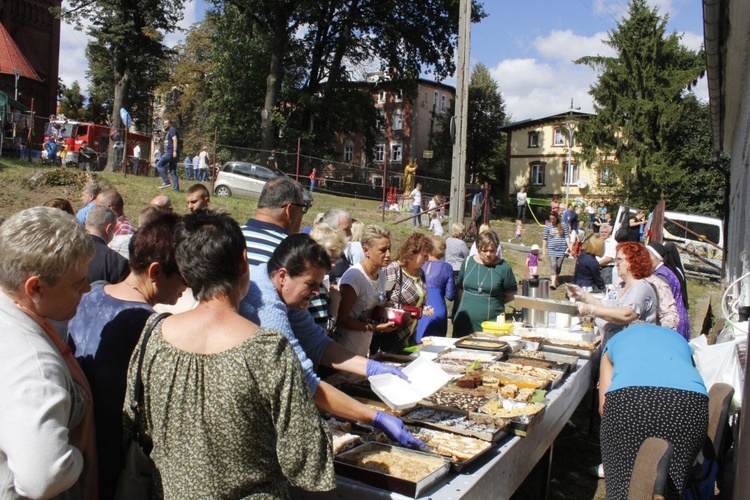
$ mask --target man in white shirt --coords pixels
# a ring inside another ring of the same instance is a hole
[[[605,247],[603,257],[597,257],[600,267],[602,276],[605,286],[616,283],[617,278],[616,275],[615,260],[617,243],[612,234],[612,226],[608,224],[601,224],[599,235],[604,239]]]
[[[412,200],[412,208],[414,214],[418,214],[413,219],[413,225],[416,226],[422,227],[421,210],[422,197],[421,190],[422,186],[421,183],[417,183],[415,189],[411,192],[410,197]]]
[[[133,149],[133,174],[138,175],[140,165],[141,153],[141,149],[140,144],[136,143]]]

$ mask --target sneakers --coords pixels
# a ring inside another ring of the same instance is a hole
[[[167,182],[167,183],[162,184],[159,188],[160,189],[165,189],[171,186],[171,184]]]

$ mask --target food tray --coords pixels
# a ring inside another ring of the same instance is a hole
[[[564,364],[566,363],[570,365],[570,372],[575,371],[576,370],[579,357],[575,355],[571,355],[541,351],[537,351],[532,354],[527,356],[528,353],[519,352],[514,355],[531,359],[543,359],[549,361],[553,361]],[[543,358],[535,358],[539,355],[543,356]]]
[[[398,493],[415,498],[444,478],[449,471],[451,461],[440,456],[379,443],[369,442],[334,457],[334,469],[337,474],[362,482],[374,487]],[[385,453],[411,465],[411,470],[416,462],[421,462],[435,465],[430,467],[431,471],[416,481],[367,468],[357,462],[357,457],[364,453],[371,454],[378,453]]]
[[[563,372],[540,368],[528,367],[511,363],[501,362],[497,362],[490,367],[490,371],[494,371],[516,375],[528,376],[551,381],[554,388],[562,380]]]
[[[548,390],[551,384],[549,380],[542,379],[525,375],[518,375],[510,373],[506,373],[492,370],[492,366],[486,371],[484,372],[485,376],[490,375],[498,379],[501,385],[505,385],[512,384],[519,388],[528,388]]]
[[[492,398],[492,394],[483,394],[468,390],[443,388],[429,397],[419,401],[421,405],[430,407],[473,412],[478,410],[479,407],[488,402]]]
[[[414,357],[408,355],[379,352],[377,352],[369,358],[392,366],[396,366],[402,368],[414,361]]]
[[[491,352],[485,352],[467,349],[454,349],[445,352],[432,361],[439,365],[445,372],[453,374],[460,374],[464,373],[471,368],[475,370],[479,369],[483,369],[503,357],[503,353]]]
[[[575,346],[571,344],[566,344],[566,341],[555,339],[545,339],[542,344],[541,349],[542,351],[560,354],[576,356],[580,358],[590,359],[596,351],[597,345],[593,344],[591,348],[586,348]]]
[[[412,432],[418,438],[427,444],[424,451],[433,454],[443,456],[451,460],[451,468],[457,472],[460,472],[466,468],[474,464],[490,450],[495,446],[492,443],[468,436],[463,436],[452,432],[448,432],[440,430],[409,426],[408,430]],[[454,442],[457,446],[454,448],[451,442]]]
[[[512,432],[516,435],[522,437],[526,437],[533,427],[535,427],[543,418],[546,406],[538,403],[533,403],[521,402],[502,398],[498,398],[489,402],[480,409],[481,412],[496,416],[503,418],[510,418]],[[500,405],[503,411],[512,412],[516,410],[524,410],[529,409],[529,414],[510,416],[513,414],[494,413],[490,407],[494,405]]]
[[[484,414],[455,410],[431,408],[418,406],[402,416],[402,420],[407,423],[421,425],[445,431],[472,437],[491,442],[496,442],[507,435],[508,420],[497,418]]]
[[[490,339],[472,335],[460,339],[453,345],[458,348],[489,351],[496,352],[507,352],[511,349],[508,343],[501,340]]]
[[[546,366],[539,366],[549,370],[560,371],[564,373],[570,373],[571,369],[570,363],[565,363],[548,359],[537,359],[529,357],[520,356],[513,354],[505,362],[513,364],[520,364],[529,363],[529,366],[535,366],[534,361],[545,365]]]

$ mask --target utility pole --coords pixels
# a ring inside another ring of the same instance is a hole
[[[463,223],[465,210],[466,150],[468,107],[469,60],[470,45],[471,0],[460,0],[457,65],[457,89],[455,101],[455,109],[456,113],[454,117],[455,129],[453,151],[451,182],[450,219],[451,224],[458,223]]]

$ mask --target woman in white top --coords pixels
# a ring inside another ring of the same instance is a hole
[[[412,208],[414,214],[421,214],[421,209],[422,197],[421,190],[422,186],[421,183],[417,183],[415,189],[410,193],[410,197],[412,200]],[[416,215],[413,219],[413,225],[416,226],[422,227],[421,215]]]
[[[364,228],[362,241],[365,258],[347,270],[338,282],[341,299],[338,312],[336,336],[339,343],[358,355],[367,356],[374,331],[381,333],[395,331],[396,325],[392,322],[376,324],[371,319],[372,310],[376,307],[385,304],[387,280],[383,269],[391,262],[390,245],[390,231],[377,225],[369,225]]]

